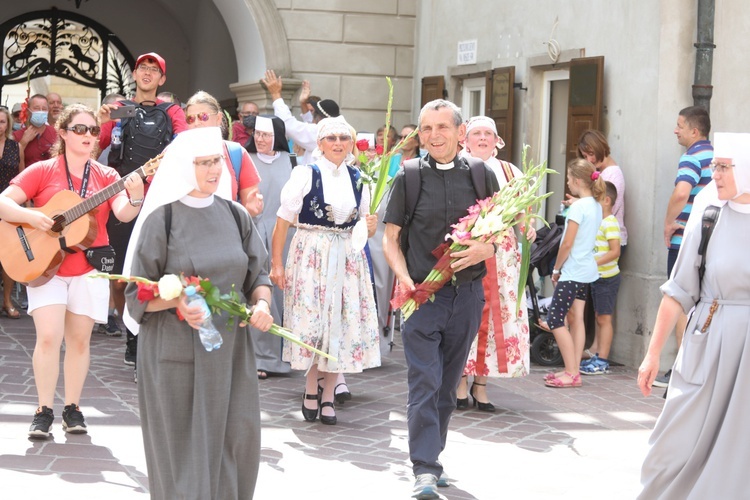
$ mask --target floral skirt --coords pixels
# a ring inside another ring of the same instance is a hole
[[[285,341],[282,360],[290,362],[292,369],[307,370],[314,362],[319,370],[327,372],[356,373],[368,368],[377,367],[381,364],[377,316],[369,270],[364,251],[356,251],[352,248],[350,231],[311,228],[302,226],[298,228],[292,240],[287,260],[285,273],[286,285],[284,296],[284,326],[290,329],[305,342],[337,358],[336,362],[316,355],[305,349]]]
[[[483,280],[485,295],[485,301],[480,328],[471,348],[464,374],[471,376],[506,377],[520,377],[528,375],[530,363],[529,327],[525,293],[520,298],[521,303],[517,315],[516,309],[521,260],[521,255],[514,235],[510,232],[500,243],[498,250],[494,257],[486,260],[487,274]]]

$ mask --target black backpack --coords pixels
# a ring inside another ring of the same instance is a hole
[[[400,243],[403,254],[406,255],[408,248],[408,234],[410,223],[417,205],[421,189],[421,162],[426,160],[417,158],[404,161],[405,203],[405,208],[404,219],[400,235]],[[467,162],[470,169],[472,182],[478,199],[483,199],[490,195],[487,184],[485,164],[482,160],[471,157],[463,158]]]
[[[172,122],[167,110],[176,104],[170,103],[162,103],[154,105],[148,105],[138,104],[132,101],[125,100],[120,102],[124,105],[135,105],[135,117],[122,119],[122,145],[116,148],[112,147],[108,158],[109,166],[116,168],[122,177],[143,165],[150,159],[162,152],[171,141],[173,136]]]

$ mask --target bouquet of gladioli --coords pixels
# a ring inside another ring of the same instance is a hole
[[[385,144],[376,146],[376,156],[370,160],[365,152],[370,148],[369,141],[363,139],[356,142],[359,155],[360,182],[367,186],[371,193],[370,213],[375,214],[393,178],[388,175],[393,157],[403,148],[404,144],[416,134],[416,130],[404,137],[391,149],[388,144],[391,121],[393,94],[393,86],[390,78],[386,77],[389,88],[389,95],[387,105],[386,120],[383,139]]]
[[[219,290],[209,279],[191,276],[191,277],[178,276],[171,274],[163,276],[158,282],[141,277],[102,273],[97,273],[90,276],[96,278],[104,278],[121,282],[136,283],[138,288],[137,297],[139,301],[144,302],[159,297],[165,300],[169,300],[179,297],[187,286],[194,286],[197,292],[202,295],[211,309],[212,313],[227,312],[232,316],[229,320],[230,325],[236,315],[243,322],[247,322],[253,313],[252,307],[244,303],[238,293],[234,290],[227,294],[222,295]],[[338,359],[305,343],[289,330],[274,323],[267,332],[278,336],[307,349],[314,353],[334,361]],[[182,319],[179,309],[176,314]]]
[[[400,284],[390,304],[395,308],[400,308],[405,320],[434,294],[454,275],[450,265],[455,259],[450,258],[450,254],[468,248],[464,243],[469,239],[486,243],[493,243],[501,239],[505,232],[510,231],[513,226],[520,224],[524,227],[536,219],[544,221],[534,214],[543,200],[553,193],[538,194],[547,173],[557,173],[546,167],[546,162],[536,165],[527,162],[528,144],[523,148],[523,175],[512,179],[497,192],[468,209],[468,214],[452,225],[453,231],[445,237],[452,243],[445,242],[432,252],[439,260],[424,281],[416,286],[416,290],[410,291]],[[530,243],[522,230],[522,261],[518,297],[522,295],[526,282],[530,251]]]

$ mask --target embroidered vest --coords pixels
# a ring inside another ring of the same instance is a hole
[[[310,165],[312,172],[312,186],[310,192],[304,197],[301,211],[298,219],[300,223],[305,224],[341,229],[353,227],[359,218],[359,207],[362,195],[362,185],[358,186],[360,174],[358,170],[350,166],[346,166],[348,175],[349,175],[355,197],[355,207],[343,224],[336,224],[334,219],[333,208],[325,202],[323,192],[322,180],[320,170],[316,164]]]

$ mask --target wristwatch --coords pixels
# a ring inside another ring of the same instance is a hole
[[[138,207],[142,205],[143,203],[143,198],[136,200],[130,199],[129,201],[130,205],[134,207]]]
[[[561,271],[557,269],[553,269],[552,273],[553,275],[557,275],[561,274]]]
[[[270,311],[270,302],[267,300],[263,298],[260,298],[256,301],[255,305],[257,306],[260,301],[262,301],[266,303]]]

